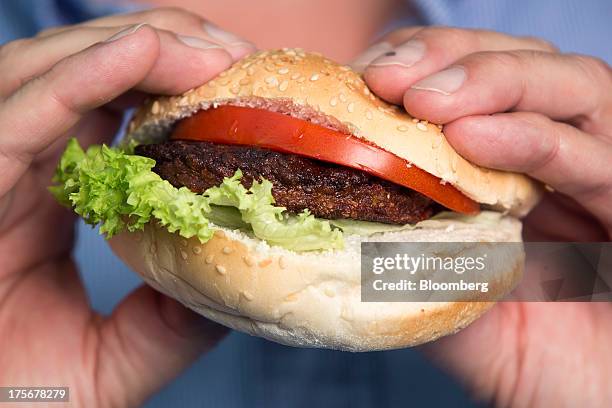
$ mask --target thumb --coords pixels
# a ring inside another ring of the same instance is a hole
[[[204,318],[172,299],[147,286],[142,286],[129,295],[100,327],[100,342],[97,357],[98,361],[95,387],[99,396],[112,399],[108,404],[112,406],[138,406],[193,362],[200,354],[209,350],[229,332],[226,328]]]

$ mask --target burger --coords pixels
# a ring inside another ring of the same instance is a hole
[[[464,328],[494,304],[469,298],[436,302],[363,302],[361,298],[360,245],[365,242],[462,242],[491,242],[521,242],[521,218],[538,201],[540,186],[523,175],[481,168],[460,157],[445,139],[441,126],[411,117],[405,111],[376,97],[357,73],[318,54],[295,49],[258,52],[238,62],[211,81],[182,95],[149,99],[136,111],[121,141],[116,147],[96,146],[83,150],[76,140],[71,140],[58,166],[51,190],[60,202],[72,207],[87,223],[99,226],[115,253],[152,286],[208,318],[232,328],[288,345],[359,351],[399,348],[427,342]],[[523,250],[508,254],[489,276],[489,296],[501,297],[515,285],[523,270]]]

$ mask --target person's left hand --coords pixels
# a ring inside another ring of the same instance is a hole
[[[386,100],[405,107],[412,116],[443,125],[446,137],[459,153],[474,163],[487,167],[524,173],[554,188],[525,220],[526,238],[542,240],[605,241],[612,237],[612,165],[612,69],[604,62],[595,58],[558,52],[554,46],[535,38],[513,37],[493,32],[436,27],[415,27],[395,32],[365,53],[354,65],[364,71],[365,80],[373,91]],[[608,346],[612,332],[610,303],[566,303],[502,302],[467,329],[428,345],[425,350],[481,397],[503,406],[609,406],[611,400],[609,372],[612,355]]]

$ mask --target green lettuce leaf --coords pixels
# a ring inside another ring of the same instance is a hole
[[[430,218],[414,224],[396,225],[347,219],[329,220],[332,225],[342,230],[345,234],[354,235],[368,236],[380,233],[394,232],[410,230],[427,227],[432,228],[441,227],[445,227],[457,222],[473,224],[479,224],[495,226],[503,215],[501,213],[492,211],[482,211],[476,215],[465,215],[449,211],[443,211]]]
[[[120,149],[103,146],[93,146],[84,152],[76,140],[71,139],[60,161],[50,190],[59,202],[72,207],[88,224],[100,226],[100,232],[110,237],[124,230],[134,231],[143,229],[144,225],[154,219],[169,230],[187,238],[197,236],[202,243],[207,241],[213,236],[214,224],[252,231],[253,235],[271,244],[298,251],[333,249],[343,247],[343,236],[340,230],[332,227],[328,221],[317,219],[306,211],[296,216],[289,216],[283,207],[274,206],[274,200],[271,193],[272,185],[269,181],[254,182],[248,190],[240,183],[241,173],[239,169],[232,178],[226,178],[220,186],[211,188],[201,194],[197,194],[184,187],[177,189],[152,171],[155,161],[148,158],[130,154]]]

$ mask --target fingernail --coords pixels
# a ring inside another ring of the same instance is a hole
[[[148,24],[146,23],[138,23],[140,24],[133,25],[122,30],[116,33],[103,42],[106,42],[104,43],[112,42],[134,33],[144,26]]]
[[[238,36],[232,33],[228,32],[213,24],[209,22],[205,22],[203,26],[205,32],[209,35],[214,39],[226,45],[233,46],[239,46],[247,44],[253,46],[253,44]]]
[[[370,67],[398,66],[408,68],[412,66],[423,58],[426,50],[426,47],[424,42],[420,40],[410,40],[386,52],[383,55],[371,62]]]
[[[360,72],[364,70],[372,61],[379,57],[386,52],[393,50],[393,46],[387,42],[380,42],[371,46],[365,51],[353,60],[354,61],[350,64],[354,71]]]
[[[464,83],[467,76],[465,68],[461,66],[455,66],[439,72],[424,79],[411,86],[412,89],[436,92],[445,95],[449,95],[457,91]]]
[[[202,49],[206,50],[211,49],[224,49],[221,45],[196,37],[180,35],[177,35],[177,39],[186,45],[190,47]]]

